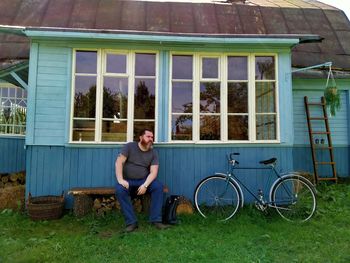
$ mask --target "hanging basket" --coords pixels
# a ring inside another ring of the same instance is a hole
[[[64,204],[64,197],[63,192],[61,196],[46,196],[32,197],[30,193],[29,194],[27,205],[28,214],[31,219],[36,221],[37,220],[48,220],[57,219],[61,218],[63,214]]]
[[[326,104],[329,109],[330,113],[331,116],[335,116],[337,111],[340,109],[341,105],[340,93],[339,92],[337,88],[333,74],[330,65],[329,70],[326,85],[326,87],[324,91],[324,95],[326,102]],[[331,84],[329,84],[329,82],[331,79]]]
[[[333,116],[335,116],[337,111],[339,110],[341,106],[340,95],[338,90],[336,86],[330,86],[326,88],[324,92],[324,96],[326,101],[327,106],[329,107],[330,113]]]

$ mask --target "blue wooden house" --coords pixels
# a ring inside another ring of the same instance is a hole
[[[0,173],[26,169],[27,176],[26,190],[34,195],[59,194],[74,187],[111,186],[115,183],[114,161],[123,143],[134,140],[136,132],[146,126],[155,130],[156,146],[160,156],[160,178],[173,192],[192,198],[194,188],[200,179],[216,171],[226,170],[225,155],[230,152],[240,152],[240,162],[250,166],[265,158],[277,157],[282,170],[302,170],[312,172],[312,164],[303,99],[304,95],[319,100],[326,85],[328,67],[323,67],[325,62],[331,62],[337,86],[341,91],[342,108],[330,121],[339,176],[349,176],[350,50],[350,23],[342,11],[313,0],[266,1],[262,0],[183,2],[92,0],[2,0],[0,4],[0,80],[2,110],[21,106],[26,107],[25,116],[26,123],[17,120],[15,129],[0,132]],[[256,185],[263,179],[255,172],[244,179]]]

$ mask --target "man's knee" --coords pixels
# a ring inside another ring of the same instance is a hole
[[[163,185],[160,181],[156,180],[155,180],[151,183],[151,187],[153,191],[159,191],[163,192]]]

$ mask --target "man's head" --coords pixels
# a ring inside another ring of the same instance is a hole
[[[148,150],[152,147],[154,138],[153,131],[149,129],[145,128],[139,133],[139,137],[140,143],[144,148]]]

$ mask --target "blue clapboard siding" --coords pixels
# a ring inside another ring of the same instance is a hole
[[[293,156],[294,170],[299,171],[304,171],[312,173],[314,172],[313,168],[311,151],[310,147],[293,147]],[[349,158],[349,147],[346,146],[342,147],[334,147],[334,158],[336,162],[336,167],[338,177],[346,177],[350,175]],[[321,177],[328,177],[332,176],[331,165],[320,166],[322,167],[318,171]],[[330,156],[328,151],[317,151],[317,159],[323,161],[330,161]]]
[[[304,102],[304,96],[308,96],[310,101],[315,101],[319,102],[321,97],[323,94],[323,90],[294,90],[293,95],[294,127],[294,145],[309,145],[309,138],[306,117]],[[348,145],[349,141],[348,140],[349,133],[348,132],[348,115],[349,107],[347,98],[346,91],[341,91],[341,102],[342,106],[340,110],[336,113],[336,116],[329,117],[329,123],[332,137],[332,141],[334,145]],[[312,125],[314,130],[324,131],[325,129],[323,121],[313,121]],[[319,116],[323,115],[321,107],[310,107],[311,111],[310,116]],[[314,138],[325,139],[326,141],[326,135],[319,135]]]
[[[43,195],[58,195],[63,191],[67,192],[71,187],[84,187],[113,186],[115,182],[115,178],[114,163],[120,148],[80,148],[53,146],[27,146],[27,195],[30,191],[34,196]],[[180,194],[192,199],[194,189],[197,183],[203,178],[216,172],[226,172],[227,168],[227,164],[225,154],[231,152],[239,152],[242,154],[238,157],[241,166],[256,166],[259,160],[275,157],[279,158],[279,168],[285,171],[293,170],[292,153],[292,147],[229,147],[207,146],[209,147],[197,146],[170,146],[158,145],[157,148],[160,158],[160,167],[159,176],[160,180],[170,188],[171,193]],[[240,174],[242,180],[252,187],[259,187],[264,182],[263,177],[264,172],[258,171],[252,171],[248,174]],[[69,208],[72,204],[72,198],[67,195],[67,205]]]
[[[46,45],[40,44],[38,50],[37,74],[36,87],[29,87],[32,88],[36,88],[35,105],[30,105],[30,107],[35,107],[34,124],[28,128],[34,129],[34,139],[33,143],[39,145],[63,145],[65,141],[65,137],[68,127],[66,127],[67,110],[69,110],[69,105],[67,105],[67,97],[70,89],[68,83],[70,83],[70,57],[71,49],[62,47],[51,47]]]
[[[0,173],[16,172],[25,170],[25,165],[26,155],[24,147],[25,143],[24,137],[19,138],[17,137],[0,137]]]

